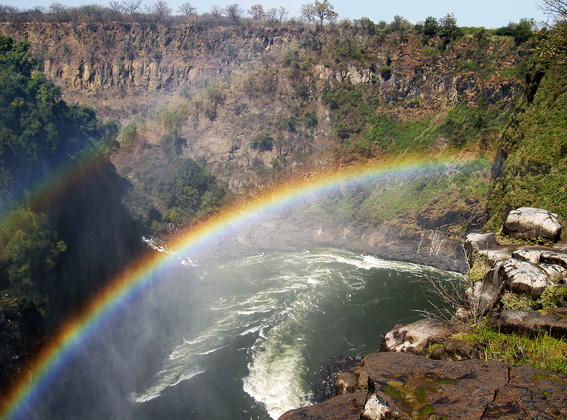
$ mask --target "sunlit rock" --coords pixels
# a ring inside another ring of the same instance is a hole
[[[543,237],[553,242],[557,242],[561,236],[561,223],[557,215],[546,210],[542,209],[527,207],[522,207],[510,212],[504,224],[503,233],[514,238],[528,240]]]
[[[506,283],[506,288],[511,291],[520,294],[525,294],[537,299],[542,294],[546,287],[553,284],[546,272],[539,267],[526,261],[520,261],[515,259],[511,259],[506,261],[500,266],[499,271],[502,281]]]
[[[436,319],[423,319],[408,325],[398,324],[386,334],[382,343],[381,351],[392,352],[405,352],[422,355],[426,353],[427,347],[432,344],[440,342],[459,331],[459,325],[455,323],[446,322]]]

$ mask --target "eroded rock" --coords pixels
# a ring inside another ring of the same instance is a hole
[[[421,355],[425,354],[429,345],[443,341],[460,330],[459,324],[447,322],[436,319],[424,319],[410,324],[398,324],[386,334],[382,343],[381,351],[392,352],[406,352]]]
[[[514,238],[528,240],[543,237],[553,242],[559,241],[561,234],[561,223],[557,215],[546,210],[529,207],[522,207],[510,212],[504,224],[503,233]]]

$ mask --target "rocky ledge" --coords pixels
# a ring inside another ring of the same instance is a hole
[[[390,419],[547,419],[567,417],[567,377],[527,367],[511,368],[501,362],[488,362],[475,359],[461,362],[441,361],[404,353],[376,353],[365,358],[360,366],[341,375],[336,383],[340,395],[324,403],[290,411],[281,416],[279,420],[320,419],[332,420],[347,419],[363,419],[367,420]]]
[[[380,353],[372,354],[363,359],[360,365],[340,374],[335,384],[337,396],[323,403],[288,411],[279,420],[314,419],[363,419],[367,420],[390,419],[550,419],[567,418],[567,376],[526,366],[513,367],[497,361],[486,361],[483,348],[459,339],[459,335],[483,316],[494,330],[503,333],[526,334],[533,337],[545,334],[564,340],[567,335],[567,310],[561,291],[567,277],[567,254],[564,243],[548,243],[560,240],[561,224],[557,216],[540,209],[522,208],[510,213],[503,230],[510,237],[534,242],[549,241],[545,246],[528,244],[500,245],[495,234],[469,234],[466,249],[471,266],[485,264],[479,269],[483,274],[466,291],[462,307],[457,310],[452,321],[426,319],[407,325],[397,324],[384,338]],[[557,306],[538,310],[505,308],[503,294],[526,298],[541,305]]]

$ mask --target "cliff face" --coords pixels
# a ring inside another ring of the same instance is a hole
[[[373,32],[357,26],[333,26],[322,30],[300,25],[275,26],[239,25],[226,27],[208,24],[174,25],[110,22],[103,23],[13,23],[0,25],[0,32],[30,42],[36,56],[44,62],[46,74],[62,88],[65,100],[95,107],[98,116],[120,120],[125,126],[121,138],[121,149],[111,157],[119,172],[128,178],[148,201],[144,206],[164,211],[167,206],[159,196],[149,194],[187,158],[206,160],[213,173],[237,193],[256,191],[281,180],[382,155],[421,151],[433,154],[457,147],[490,152],[506,123],[522,85],[514,70],[525,51],[515,45],[512,38],[481,32],[459,37],[446,44],[437,37],[428,37],[415,30],[381,30]],[[418,225],[454,234],[464,222],[447,220],[440,225],[435,219],[439,200],[432,196],[426,217],[418,220]],[[482,220],[484,196],[466,196],[469,203],[480,203],[471,218]],[[454,201],[463,201],[461,195],[455,194]]]
[[[103,117],[111,118],[128,119],[139,111],[157,103],[189,86],[227,75],[247,62],[256,61],[262,57],[278,55],[282,47],[302,39],[304,30],[294,30],[251,28],[180,26],[170,27],[154,24],[126,23],[93,24],[49,23],[13,23],[0,26],[0,32],[16,39],[29,41],[38,56],[45,64],[45,73],[61,87],[67,100],[91,106]]]
[[[84,23],[29,23],[5,23],[0,26],[0,32],[16,39],[29,41],[38,58],[44,62],[46,75],[62,87],[66,99],[92,106],[106,117],[126,119],[148,105],[158,103],[165,97],[196,85],[203,85],[213,80],[226,80],[234,71],[249,72],[255,69],[270,69],[270,64],[280,65],[284,54],[296,54],[302,47],[317,52],[321,61],[300,64],[309,67],[311,75],[319,85],[347,81],[353,84],[379,84],[379,94],[386,103],[394,104],[403,99],[419,99],[420,103],[405,107],[411,115],[417,107],[429,109],[441,105],[452,107],[464,101],[475,102],[481,101],[498,102],[511,98],[521,87],[515,78],[503,76],[504,72],[520,60],[517,49],[510,46],[511,39],[491,39],[480,50],[472,38],[465,38],[455,43],[454,48],[439,52],[425,48],[420,38],[402,33],[379,36],[338,28],[320,31],[304,26],[288,27],[186,25],[166,26],[155,24],[113,22],[104,24]],[[348,42],[348,49],[336,63],[325,61],[325,48],[342,49],[344,41]],[[487,57],[495,66],[488,75],[482,75],[480,62]],[[359,59],[356,50],[365,52],[371,62]]]

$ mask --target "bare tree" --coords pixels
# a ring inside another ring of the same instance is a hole
[[[304,4],[303,6],[302,4],[300,11],[301,17],[305,19],[308,23],[312,23],[315,19],[316,17],[315,8],[313,4]]]
[[[129,14],[133,14],[141,11],[141,5],[143,0],[123,0],[122,3],[122,7],[123,11]]]
[[[56,3],[52,3],[49,7],[49,13],[51,13],[56,14],[65,12],[67,9],[67,7],[61,3],[55,2]]]
[[[563,20],[567,19],[567,0],[543,0],[544,5],[540,7],[546,14],[552,17],[556,20]]]
[[[190,3],[184,3],[182,4],[181,4],[177,11],[177,12],[186,16],[189,21],[194,16],[197,9],[189,4]]]
[[[171,15],[172,11],[172,10],[164,0],[158,0],[153,4],[152,9],[152,13],[156,15],[157,15],[157,17],[161,19]]]
[[[288,12],[284,7],[279,7],[277,11],[277,13],[278,19],[280,23],[284,20],[289,13]]]
[[[115,0],[109,2],[109,8],[115,13],[121,13],[123,10],[123,8],[122,4]]]
[[[276,8],[271,8],[269,9],[268,9],[265,15],[266,19],[271,23],[276,23],[278,19],[278,9]]]
[[[263,6],[261,4],[257,4],[251,6],[247,13],[252,16],[253,19],[258,21],[264,18],[265,14]]]
[[[213,5],[210,10],[211,15],[216,18],[219,18],[224,15],[225,11],[224,9],[219,6],[215,5]]]
[[[241,17],[243,13],[243,11],[238,4],[234,4],[227,6],[226,10],[227,14],[234,22],[238,21]]]

